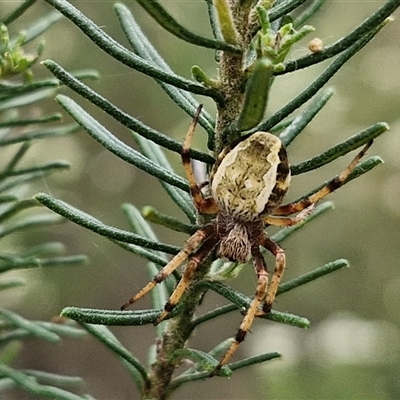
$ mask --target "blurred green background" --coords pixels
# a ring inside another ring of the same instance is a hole
[[[279,351],[283,356],[281,360],[256,366],[235,374],[230,380],[217,378],[185,386],[175,394],[175,399],[400,399],[400,270],[399,266],[400,182],[400,123],[400,18],[386,26],[376,38],[347,64],[328,84],[337,92],[324,109],[288,150],[292,163],[301,161],[379,121],[389,122],[391,130],[375,142],[369,153],[382,156],[386,163],[329,196],[336,207],[285,242],[288,264],[284,281],[338,258],[347,258],[352,266],[280,297],[275,309],[308,317],[313,325],[306,331],[266,321],[256,321],[235,359],[264,352]],[[41,233],[44,237],[66,242],[70,254],[84,253],[90,256],[90,264],[81,268],[36,270],[19,272],[31,284],[1,299],[3,305],[33,319],[50,319],[66,306],[116,309],[147,282],[145,262],[103,239],[70,223]],[[51,140],[36,146],[35,160],[66,159],[72,163],[71,171],[45,179],[40,187],[32,188],[32,193],[44,191],[93,215],[108,224],[128,228],[120,207],[125,201],[140,207],[149,204],[165,212],[185,219],[154,178],[148,176],[110,154],[82,131],[75,135]],[[182,142],[190,120],[151,79],[120,64],[100,50],[70,22],[64,19],[46,33],[45,58],[52,58],[67,69],[94,68],[101,72],[101,79],[89,85],[127,112],[149,125]],[[126,369],[95,340],[89,338],[55,345],[32,340],[19,360],[19,366],[81,376],[87,381],[84,391],[99,399],[131,399],[139,397]],[[316,36],[329,45],[346,34],[384,3],[384,1],[329,1],[310,23],[317,31],[295,48],[289,57],[296,58],[307,53],[307,42]],[[197,64],[212,76],[216,74],[213,52],[185,44],[159,28],[134,1],[127,1],[128,6],[157,49],[176,73],[189,78],[191,65]],[[277,78],[270,96],[268,114],[273,113],[304,88],[329,64],[330,60],[323,64]],[[193,337],[189,346],[207,351],[224,339],[235,334],[242,317],[238,311],[220,318],[219,324],[205,324]],[[114,13],[112,1],[71,1],[76,6],[117,40],[128,46]],[[209,34],[205,1],[161,1],[183,24],[198,33]],[[121,342],[145,362],[148,347],[153,344],[154,326],[112,328]],[[351,154],[319,170],[294,179],[287,200],[291,200],[341,171],[350,159]],[[134,146],[129,131],[68,90],[62,89],[63,93],[73,98],[123,141]],[[256,281],[252,268],[248,266],[231,285],[250,295],[254,292]],[[161,241],[181,246],[186,236],[154,226]],[[51,10],[44,2],[38,2],[20,21],[21,28],[32,19]],[[209,293],[199,310],[200,314],[226,302],[222,297]],[[37,242],[37,234],[10,239],[10,247],[21,246],[21,241]],[[205,133],[198,129],[194,147],[205,150]],[[182,173],[178,154],[167,153],[169,161]],[[45,67],[37,65],[34,70],[36,77],[50,76]],[[15,6],[15,2],[1,4],[2,15]],[[45,106],[50,110],[61,111],[55,101],[48,101]],[[215,114],[212,103],[207,99],[201,99],[210,113]],[[150,307],[149,299],[144,299],[137,307]],[[30,398],[18,391],[12,399]]]

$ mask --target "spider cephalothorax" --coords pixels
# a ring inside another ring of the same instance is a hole
[[[258,243],[258,239],[263,232],[264,224],[262,220],[258,219],[253,221],[239,220],[226,213],[221,213],[216,217],[215,226],[216,233],[220,242],[217,249],[217,255],[220,259],[224,257],[231,261],[245,263],[249,261],[251,257],[251,247]]]
[[[265,314],[270,311],[276,295],[285,266],[285,254],[283,249],[268,237],[264,230],[265,225],[289,226],[300,222],[311,213],[316,203],[334,190],[340,187],[371,145],[372,140],[362,149],[343,172],[312,195],[301,200],[280,206],[290,184],[290,169],[286,151],[280,139],[269,133],[260,131],[240,139],[224,149],[219,155],[211,173],[210,180],[211,197],[204,197],[195,179],[190,160],[189,151],[192,138],[201,108],[200,107],[188,131],[182,152],[182,160],[189,183],[194,203],[200,214],[216,214],[215,219],[202,227],[190,237],[180,252],[140,291],[121,307],[124,309],[145,295],[188,259],[181,279],[156,322],[163,321],[176,305],[189,285],[197,268],[215,248],[218,257],[241,263],[252,260],[257,276],[257,286],[254,297],[236,335],[235,340],[212,374],[217,373],[228,361],[244,338],[256,316]],[[270,283],[265,260],[261,253],[260,246],[271,252],[275,258],[275,267]],[[289,216],[298,213],[293,217]]]

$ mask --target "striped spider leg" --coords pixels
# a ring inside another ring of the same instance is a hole
[[[343,185],[350,174],[367,151],[371,146],[374,140],[370,140],[354,158],[346,168],[340,174],[329,181],[317,191],[311,195],[298,201],[283,205],[274,210],[273,214],[263,219],[266,224],[277,226],[290,226],[301,221],[311,213],[317,203],[325,197]],[[274,274],[270,285],[265,303],[262,312],[267,313],[271,310],[284,268],[284,261],[276,263]],[[279,261],[277,257],[281,257],[283,250],[269,238],[265,236],[260,244],[271,252]],[[286,217],[295,213],[299,213],[294,217]]]
[[[157,284],[162,282],[189,258],[185,270],[181,279],[165,306],[163,311],[154,323],[157,324],[164,320],[177,304],[190,283],[192,277],[197,268],[213,249],[218,241],[215,223],[210,223],[201,228],[190,237],[180,252],[172,258],[168,264],[154,276],[152,280],[134,296],[121,307],[121,311],[125,309],[135,302],[143,297],[154,288]],[[202,214],[214,214],[219,210],[212,198],[204,198],[200,188],[196,182],[189,153],[192,137],[201,111],[201,107],[199,107],[186,135],[181,154],[182,161],[189,184],[191,193],[195,207]]]

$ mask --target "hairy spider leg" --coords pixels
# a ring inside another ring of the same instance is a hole
[[[287,226],[293,225],[300,222],[310,214],[311,214],[316,203],[329,194],[341,186],[372,144],[372,139],[364,147],[356,156],[342,173],[330,181],[314,194],[302,200],[279,207],[275,210],[272,216],[267,216],[263,221],[272,225]],[[286,264],[284,250],[276,243],[269,238],[264,234],[260,239],[260,244],[274,255],[276,260],[275,264],[275,268],[267,294],[266,300],[263,307],[263,313],[267,313],[271,310]],[[297,212],[301,212],[297,216],[290,218],[275,217],[275,215],[289,215]]]
[[[187,133],[185,139],[182,149],[181,154],[182,161],[186,176],[188,180],[190,187],[190,192],[193,199],[194,204],[198,211],[202,214],[214,214],[218,212],[218,207],[213,198],[211,197],[204,197],[199,186],[196,181],[191,162],[190,153],[191,144],[194,133],[202,107],[202,104],[198,108]]]
[[[303,221],[310,215],[311,215],[315,208],[315,203],[312,203],[311,205],[303,210],[295,216],[293,217],[280,217],[272,215],[267,216],[263,219],[264,223],[270,225],[283,227],[287,227],[295,225]]]
[[[168,315],[176,306],[187,288],[191,282],[194,275],[197,269],[205,259],[210,253],[218,241],[219,240],[217,236],[210,236],[203,244],[190,258],[186,266],[183,274],[181,279],[175,288],[169,299],[165,305],[163,311],[157,319],[155,325],[163,321]]]
[[[341,186],[372,144],[372,139],[364,147],[356,156],[342,173],[330,181],[314,194],[302,200],[279,207],[275,210],[272,216],[267,216],[263,221],[272,225],[285,226],[290,226],[300,222],[306,218],[313,210],[317,202]],[[269,313],[274,302],[286,264],[284,250],[275,242],[264,234],[260,239],[260,244],[274,255],[276,260],[274,273],[272,277],[270,285],[267,292],[266,300],[263,307],[263,313]],[[289,215],[298,212],[298,215],[292,218],[276,217],[275,215]]]
[[[200,229],[193,234],[187,241],[185,245],[179,253],[174,256],[166,266],[155,275],[153,279],[134,296],[121,306],[121,310],[125,309],[132,304],[143,297],[155,287],[155,286],[163,281],[170,275],[193,253],[194,253],[201,243],[203,243],[208,237],[214,233],[214,226],[211,224],[209,224]]]
[[[273,275],[267,293],[262,313],[258,313],[257,315],[262,315],[270,312],[276,296],[276,294],[280,284],[281,278],[284,272],[286,265],[286,260],[285,251],[275,242],[266,235],[264,233],[260,239],[260,244],[274,255],[275,259],[275,266]]]
[[[219,373],[217,372],[226,364],[236,351],[239,346],[243,341],[255,318],[258,313],[260,304],[264,301],[267,293],[268,283],[268,274],[265,260],[261,252],[258,244],[252,246],[251,252],[257,276],[257,283],[256,292],[236,335],[234,341],[214,371],[209,376],[213,376]]]
[[[326,183],[322,188],[315,193],[308,197],[295,202],[283,205],[274,210],[273,216],[282,215],[288,215],[299,212],[307,208],[316,203],[332,192],[341,187],[344,183],[350,174],[354,169],[358,163],[360,159],[364,156],[371,145],[372,145],[373,141],[372,138],[356,156],[342,173]]]

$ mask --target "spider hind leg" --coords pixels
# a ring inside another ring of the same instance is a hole
[[[211,197],[204,197],[201,191],[201,187],[197,184],[194,173],[191,163],[190,152],[191,144],[194,133],[202,107],[200,104],[186,135],[185,141],[182,147],[181,155],[182,161],[186,176],[189,182],[191,195],[193,199],[194,204],[200,214],[214,214],[218,212],[218,207],[213,198]]]
[[[280,206],[273,212],[274,216],[281,216],[288,215],[299,212],[305,209],[318,202],[331,193],[342,186],[345,182],[360,160],[366,154],[367,150],[372,146],[373,140],[371,139],[354,158],[346,168],[337,176],[326,183],[326,184],[313,194],[307,197],[295,202]]]

